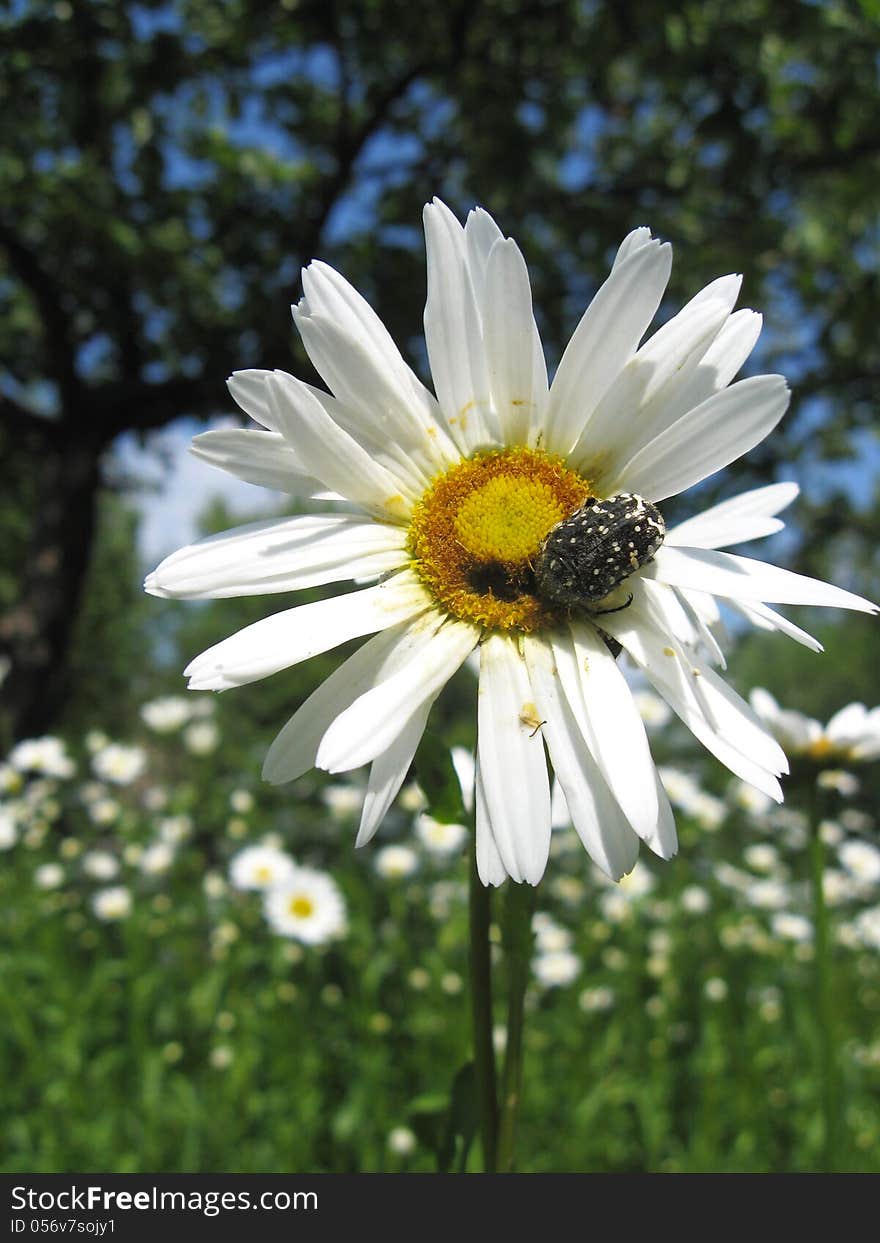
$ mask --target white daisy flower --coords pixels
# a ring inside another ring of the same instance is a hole
[[[820,788],[833,790],[845,798],[852,798],[859,792],[860,786],[859,779],[853,774],[843,769],[824,769],[817,775],[817,784]]]
[[[15,819],[10,811],[0,806],[0,851],[5,851],[11,849],[16,843],[18,839],[18,833]]]
[[[559,925],[551,916],[543,912],[536,912],[532,919],[532,930],[534,935],[536,948],[539,953],[551,953],[568,950],[571,944],[571,935],[568,930]]]
[[[370,840],[408,773],[432,704],[449,679],[479,647],[476,807],[478,868],[484,883],[539,880],[546,866],[552,825],[547,750],[579,835],[599,866],[615,879],[633,869],[641,840],[663,858],[676,852],[675,820],[652,763],[645,727],[615,656],[621,647],[700,741],[737,775],[778,801],[787,760],[752,709],[720,679],[716,596],[759,625],[777,629],[816,649],[818,644],[768,605],[806,603],[873,611],[874,606],[849,592],[719,549],[781,529],[777,514],[796,496],[796,485],[783,483],[745,493],[667,531],[657,505],[713,474],[758,444],[782,417],[790,396],[782,376],[756,376],[731,384],[759,336],[760,315],[733,309],[741,279],[729,275],[713,282],[640,346],[664,294],[672,253],[643,227],[628,234],[549,384],[523,256],[483,210],[473,211],[463,228],[439,200],[425,209],[429,285],[424,327],[436,398],[407,366],[375,312],[339,274],[319,261],[307,267],[294,317],[308,354],[330,389],[329,394],[280,371],[238,371],[229,381],[234,399],[264,430],[224,429],[200,434],[192,446],[198,456],[250,482],[333,503],[337,509],[247,525],[173,553],[147,578],[146,589],[159,596],[202,599],[296,590],[354,579],[355,591],[290,608],[247,627],[199,656],[186,669],[193,690],[221,690],[253,682],[353,639],[373,635],[301,707],[272,744],[263,771],[270,783],[289,782],[316,765],[334,774],[371,764],[357,843]]]
[[[345,934],[346,928],[346,909],[344,900],[336,884],[329,875],[310,868],[296,867],[290,876],[267,891],[264,900],[264,913],[272,929],[278,934],[294,938],[308,944],[321,944]]]
[[[38,773],[48,777],[67,779],[75,774],[75,764],[67,753],[64,742],[53,736],[45,736],[40,738],[23,740],[14,747],[8,757],[9,766],[21,773]]]
[[[229,870],[230,880],[234,888],[241,890],[266,890],[286,883],[295,872],[295,865],[292,859],[277,847],[266,845],[255,845],[244,849],[235,855],[231,861]]]
[[[703,888],[697,885],[688,885],[681,891],[680,898],[682,909],[688,913],[697,915],[706,913],[711,908],[711,898],[709,893]]]
[[[707,1000],[718,1003],[724,1001],[728,995],[728,987],[726,981],[719,977],[711,977],[705,981],[703,991]]]
[[[467,837],[467,829],[462,824],[441,822],[424,813],[416,817],[415,827],[416,833],[429,854],[447,856],[461,849]]]
[[[532,965],[534,974],[538,983],[546,988],[566,986],[574,981],[581,969],[581,961],[577,955],[568,950],[563,949],[539,953],[534,959]]]
[[[415,873],[419,865],[419,858],[415,851],[404,845],[393,844],[384,847],[378,851],[375,860],[375,868],[378,874],[388,879],[402,879]]]
[[[140,709],[141,718],[150,729],[157,733],[163,734],[175,732],[190,720],[192,713],[192,704],[182,696],[164,696],[146,703]]]
[[[85,874],[94,879],[104,881],[113,879],[119,873],[119,863],[116,857],[109,851],[95,850],[86,852],[83,856],[82,867]]]
[[[182,735],[185,748],[192,754],[200,756],[212,753],[219,746],[220,736],[219,728],[212,720],[195,721],[186,727]]]
[[[388,1136],[387,1142],[390,1150],[397,1155],[406,1156],[411,1154],[417,1146],[417,1138],[408,1127],[400,1126],[392,1129]]]
[[[59,863],[49,862],[38,867],[34,874],[34,882],[39,889],[50,890],[60,887],[64,883],[65,873],[63,868]]]
[[[751,704],[755,711],[791,755],[802,755],[819,762],[832,764],[840,761],[869,760],[880,758],[880,707],[869,710],[861,703],[849,704],[833,715],[826,725],[795,710],[782,708],[771,694],[763,688],[755,688],[750,695]]]
[[[172,844],[163,840],[154,842],[145,848],[139,857],[139,866],[141,871],[148,875],[162,875],[170,869],[174,861],[175,853]]]
[[[852,840],[839,845],[838,856],[843,866],[856,881],[866,885],[872,885],[880,882],[880,850],[875,846],[867,842]]]
[[[108,743],[92,757],[92,767],[95,773],[100,779],[119,785],[128,785],[140,777],[146,767],[147,757],[145,751],[138,746],[115,743]]]
[[[125,886],[113,886],[98,891],[92,898],[92,908],[96,916],[102,921],[109,922],[124,919],[131,913],[132,905],[131,892]]]
[[[586,989],[579,995],[579,1006],[586,1013],[604,1012],[612,1008],[615,1002],[615,995],[614,990],[606,986],[599,986],[592,988]]]
[[[774,934],[780,938],[804,944],[812,940],[813,934],[813,925],[806,916],[784,911],[775,914],[772,918],[771,923]]]

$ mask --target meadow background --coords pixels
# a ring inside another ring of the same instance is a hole
[[[671,521],[745,487],[794,478],[803,488],[783,534],[744,550],[879,599],[877,171],[880,154],[880,5],[874,0],[627,3],[575,0],[473,0],[418,7],[400,0],[232,0],[228,3],[10,0],[0,7],[0,738],[2,1168],[9,1171],[366,1171],[477,1167],[467,1090],[467,832],[439,831],[423,818],[467,822],[456,784],[437,777],[436,757],[474,743],[473,685],[464,671],[432,716],[432,762],[414,774],[373,847],[353,851],[358,784],[314,774],[286,790],[260,784],[260,763],[273,734],[338,661],[334,654],[230,695],[181,697],[181,669],[195,653],[288,600],[180,604],[142,596],[142,573],[193,536],[284,509],[285,501],[185,459],[191,434],[238,418],[223,381],[233,368],[278,366],[314,380],[289,323],[301,265],[319,255],[365,292],[417,369],[424,371],[421,205],[437,193],[459,213],[482,203],[525,250],[551,365],[628,229],[644,224],[675,245],[676,264],[661,319],[717,274],[744,272],[742,303],[764,311],[765,330],[749,368],[788,375],[793,406],[775,435],[727,472],[665,508]],[[530,1171],[877,1169],[880,1164],[880,897],[876,763],[816,782],[835,757],[796,764],[783,809],[774,811],[735,783],[645,696],[643,707],[680,821],[681,854],[664,866],[645,856],[620,888],[603,883],[563,824],[542,886],[529,1005],[519,1168]],[[820,657],[776,635],[732,633],[730,678],[743,693],[758,685],[821,721],[848,702],[880,703],[880,630],[869,617],[790,612],[827,647]],[[256,845],[328,874],[345,903],[345,931],[316,945],[280,935],[230,867]],[[834,978],[829,1024],[817,1009],[808,843],[821,823]],[[824,1129],[821,1057],[834,1044],[834,1152]]]

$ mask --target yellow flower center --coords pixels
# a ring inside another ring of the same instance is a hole
[[[536,595],[532,562],[549,532],[583,505],[592,492],[588,481],[563,465],[562,460],[539,451],[521,447],[498,452],[480,453],[437,476],[416,506],[411,521],[409,543],[414,569],[437,601],[448,613],[491,629],[534,631],[556,621],[554,609]]]
[[[272,879],[272,869],[266,865],[261,865],[257,867],[255,874],[255,878],[259,884],[268,884]]]
[[[312,901],[308,896],[298,895],[291,899],[289,906],[289,913],[295,917],[302,919],[310,917],[314,911],[314,905]]]
[[[824,759],[830,756],[836,749],[832,741],[826,737],[819,737],[807,745],[807,754],[811,759],[818,760]]]

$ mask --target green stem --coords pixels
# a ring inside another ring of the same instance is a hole
[[[478,876],[475,855],[471,862],[469,912],[470,936],[470,976],[474,1061],[484,1172],[494,1173],[496,1168],[498,1116],[492,1010],[491,961],[489,934],[491,915],[491,889],[482,884]]]
[[[836,1030],[832,991],[832,971],[828,911],[825,899],[824,882],[825,849],[820,830],[819,791],[813,788],[810,801],[810,855],[814,932],[814,975],[819,1052],[819,1074],[822,1097],[823,1129],[822,1155],[824,1172],[834,1172],[837,1163],[839,1126],[839,1101],[837,1077]]]
[[[536,901],[536,889],[526,883],[518,884],[511,882],[507,892],[504,913],[503,940],[508,980],[508,1012],[505,1056],[502,1079],[501,1108],[498,1147],[498,1171],[509,1174],[514,1169],[516,1137],[522,1087],[524,1004],[530,968],[533,938],[531,925]]]

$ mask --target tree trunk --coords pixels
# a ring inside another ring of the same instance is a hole
[[[0,618],[0,652],[10,660],[10,669],[0,691],[0,726],[7,742],[41,734],[51,726],[64,700],[67,687],[67,654],[89,563],[95,523],[103,444],[84,436],[81,429],[87,420],[80,418],[78,432],[66,434],[56,425],[42,448],[42,461],[35,464],[40,476],[28,554],[24,562],[18,599]]]

